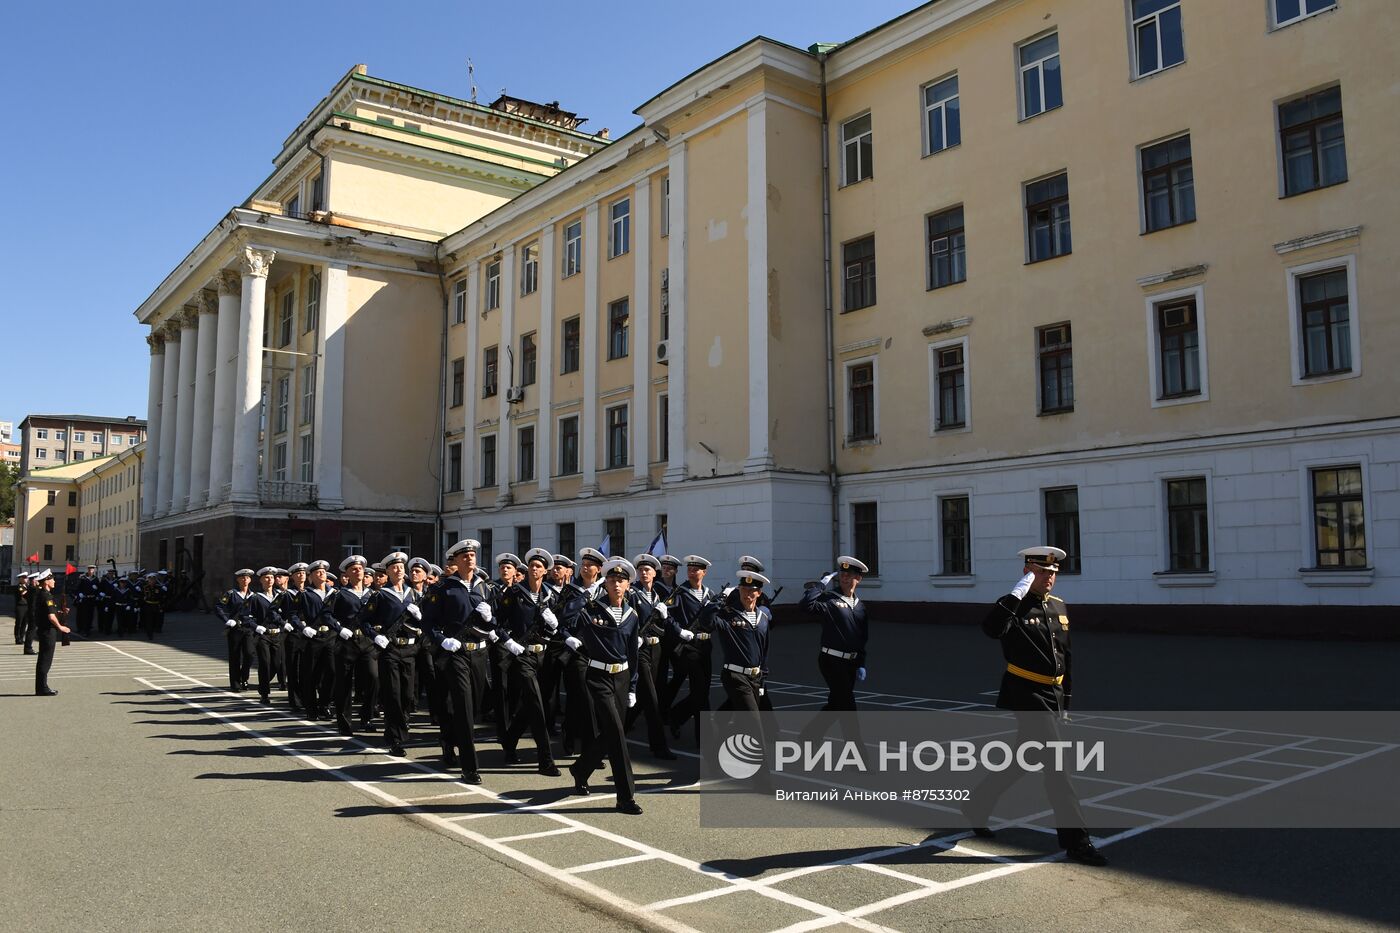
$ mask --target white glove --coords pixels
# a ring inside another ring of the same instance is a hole
[[[731,586],[726,586],[721,593],[721,598],[727,599],[735,587]]]
[[[230,619],[225,623],[227,628],[235,628],[238,624],[237,620]]]
[[[828,586],[833,579],[838,575],[834,572],[830,572],[821,578],[821,583],[824,588]]]
[[[636,640],[638,649],[644,644],[644,640],[642,637],[638,636]]]
[[[307,638],[313,638],[317,633],[316,629],[309,626],[304,626],[301,633]]]
[[[288,633],[292,632],[294,630],[291,622],[285,622],[283,626],[283,630]]]
[[[518,656],[524,653],[524,647],[512,639],[508,638],[504,643],[504,647],[514,656]]]
[[[259,625],[255,627],[256,634],[261,635],[265,634],[267,631],[266,627]]]
[[[864,681],[867,676],[867,672],[865,667],[858,667],[856,674],[856,679],[859,681]]]
[[[373,640],[374,644],[381,649],[387,649],[389,642],[387,638],[381,634],[375,636]]]
[[[353,631],[347,628],[342,627],[339,631],[339,637],[344,640],[348,640],[353,637]]]
[[[486,602],[479,602],[475,608],[475,612],[482,617],[485,622],[491,622],[493,618],[493,613],[490,604]]]
[[[570,636],[565,639],[565,643],[572,651],[578,651],[581,647],[582,643],[577,637]]]
[[[669,619],[669,611],[667,607],[664,603],[658,603],[655,608],[655,610],[661,619],[665,620]]]
[[[441,644],[442,649],[450,653],[458,651],[462,647],[462,643],[458,640],[454,638],[444,638]]]
[[[627,701],[627,706],[629,709],[635,706],[636,702],[636,694],[629,691]]]
[[[416,620],[421,620],[421,616],[422,616],[420,608],[415,604],[410,603],[406,607],[406,612]]]
[[[1009,593],[1018,600],[1024,598],[1035,579],[1034,573],[1029,572],[1024,575],[1012,589]]]
[[[551,609],[547,608],[541,611],[541,617],[547,627],[551,632],[557,629],[558,625],[558,619]]]
[[[682,629],[678,632],[683,641],[689,642],[695,637],[693,632],[687,629]]]

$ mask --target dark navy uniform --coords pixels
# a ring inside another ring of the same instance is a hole
[[[279,670],[281,655],[282,620],[276,608],[277,596],[275,592],[255,591],[245,600],[239,617],[240,623],[245,630],[245,637],[252,644],[256,656],[258,675],[257,691],[264,703],[268,702],[273,681]]]
[[[683,583],[665,602],[677,626],[676,631],[683,629],[694,633],[694,640],[681,642],[677,634],[670,660],[676,672],[659,698],[661,708],[667,711],[673,735],[677,735],[688,719],[695,715],[698,738],[699,714],[710,709],[710,687],[713,670],[711,632],[699,622],[704,609],[716,599],[716,595],[705,585],[698,591]],[[689,683],[688,695],[676,700],[682,685]]]
[[[480,585],[470,586],[457,575],[444,577],[429,593],[423,609],[423,625],[428,637],[435,645],[434,661],[437,686],[442,695],[439,707],[438,724],[444,759],[448,766],[459,763],[467,783],[481,783],[474,738],[475,716],[484,695],[485,660],[490,637],[495,634],[495,627],[477,612],[477,606],[486,601],[486,593]]]
[[[587,660],[585,683],[598,731],[588,738],[581,753],[570,769],[578,790],[586,789],[589,777],[599,768],[605,755],[609,757],[619,808],[635,808],[635,787],[624,732],[624,718],[628,705],[628,694],[635,693],[638,674],[636,638],[639,620],[636,610],[626,602],[616,611],[599,601],[589,601],[575,618],[571,636],[581,642],[577,652]]]
[[[629,732],[640,714],[646,718],[649,747],[654,756],[667,760],[675,759],[675,755],[670,751],[665,732],[665,721],[660,707],[658,676],[662,642],[668,639],[678,639],[679,626],[669,616],[669,609],[663,607],[665,598],[660,591],[660,584],[654,581],[650,591],[638,586],[628,591],[627,599],[639,615],[639,637],[642,643],[638,648],[637,704],[627,712],[626,727]]]
[[[517,656],[506,651],[502,669],[506,677],[505,696],[509,713],[501,743],[508,764],[516,761],[516,746],[525,729],[529,727],[538,751],[538,769],[543,773],[557,776],[558,770],[554,765],[544,704],[540,688],[540,671],[551,636],[557,631],[558,621],[552,592],[542,585],[538,593],[532,593],[523,581],[512,585],[501,596],[497,620],[501,639],[514,641],[525,650]],[[555,619],[552,627],[546,620],[546,610]]]
[[[112,634],[116,610],[116,579],[111,571],[97,583],[96,610],[97,627],[100,635],[108,635]]]
[[[378,690],[377,650],[369,639],[357,631],[356,621],[371,591],[365,587],[358,591],[346,586],[337,588],[324,604],[322,617],[335,633],[334,662],[334,700],[336,720],[340,733],[347,736],[352,734],[350,714],[357,681],[367,681],[359,721],[362,729],[368,729],[377,702]]]
[[[60,631],[53,623],[51,616],[61,617],[62,613],[51,593],[41,582],[31,591],[31,623],[35,628],[34,636],[37,648],[35,684],[35,694],[41,696],[54,695],[55,691],[49,687],[47,678],[51,667]]]
[[[90,575],[85,573],[76,580],[72,588],[72,595],[77,611],[77,629],[79,634],[85,637],[91,634],[98,603],[98,593],[99,581],[95,574]]]
[[[802,610],[819,618],[822,626],[818,667],[830,691],[823,711],[852,711],[856,709],[854,691],[858,671],[865,667],[868,626],[865,603],[854,596],[848,598],[838,591],[817,585],[806,588],[799,604]]]
[[[384,719],[384,738],[392,754],[403,755],[403,746],[408,740],[408,712],[413,701],[413,668],[416,657],[418,640],[424,636],[417,594],[405,583],[400,590],[386,584],[369,595],[356,619],[356,628],[368,639],[382,638],[388,641],[387,645],[378,645],[378,668]]]
[[[245,602],[252,595],[251,590],[245,593],[231,588],[221,596],[214,606],[215,614],[225,626],[228,649],[228,665],[230,689],[235,691],[246,689],[254,653],[254,643],[247,635],[247,630],[240,624]],[[227,626],[230,621],[236,623],[231,627]]]
[[[127,577],[118,582],[116,608],[117,632],[119,638],[124,638],[134,632],[138,625],[141,608],[142,592],[139,583]]]
[[[301,601],[299,612],[302,628],[300,635],[303,639],[297,681],[300,688],[300,703],[308,715],[318,719],[328,719],[334,689],[334,650],[339,626],[326,613],[325,604],[335,590],[328,585],[320,590],[308,586],[300,591]]]
[[[283,633],[281,637],[282,657],[282,669],[284,673],[289,706],[294,710],[302,707],[300,677],[303,651],[307,640],[302,631],[305,619],[302,589],[289,588],[278,592],[277,607],[283,622]]]
[[[737,590],[726,599],[713,601],[705,608],[698,622],[700,627],[709,629],[720,646],[722,659],[721,683],[727,695],[722,709],[756,712],[773,709],[763,684],[767,671],[767,657],[771,614],[767,607],[756,605],[752,612],[745,612],[741,607]]]

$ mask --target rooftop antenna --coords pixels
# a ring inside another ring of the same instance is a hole
[[[468,73],[470,89],[470,101],[477,104],[478,90],[474,78],[474,64],[470,58],[466,61]]]

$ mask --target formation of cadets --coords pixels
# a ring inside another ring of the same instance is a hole
[[[71,575],[62,592],[53,597],[61,607],[60,615],[76,610],[76,633],[86,639],[94,634],[124,638],[141,631],[150,640],[163,631],[165,614],[172,595],[171,581],[167,571],[131,570],[127,576],[119,576],[114,567],[99,578],[96,565],[88,565],[83,575]],[[24,645],[24,654],[35,654],[35,642],[48,623],[36,605],[44,592],[53,592],[57,578],[50,569],[32,574],[20,573],[17,580],[15,642]],[[40,585],[42,579],[54,581],[46,588]]]

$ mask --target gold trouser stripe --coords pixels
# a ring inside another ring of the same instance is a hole
[[[1030,671],[1013,664],[1008,663],[1006,668],[1009,673],[1027,680],[1047,685],[1061,685],[1064,679],[1063,675],[1050,676]]]

